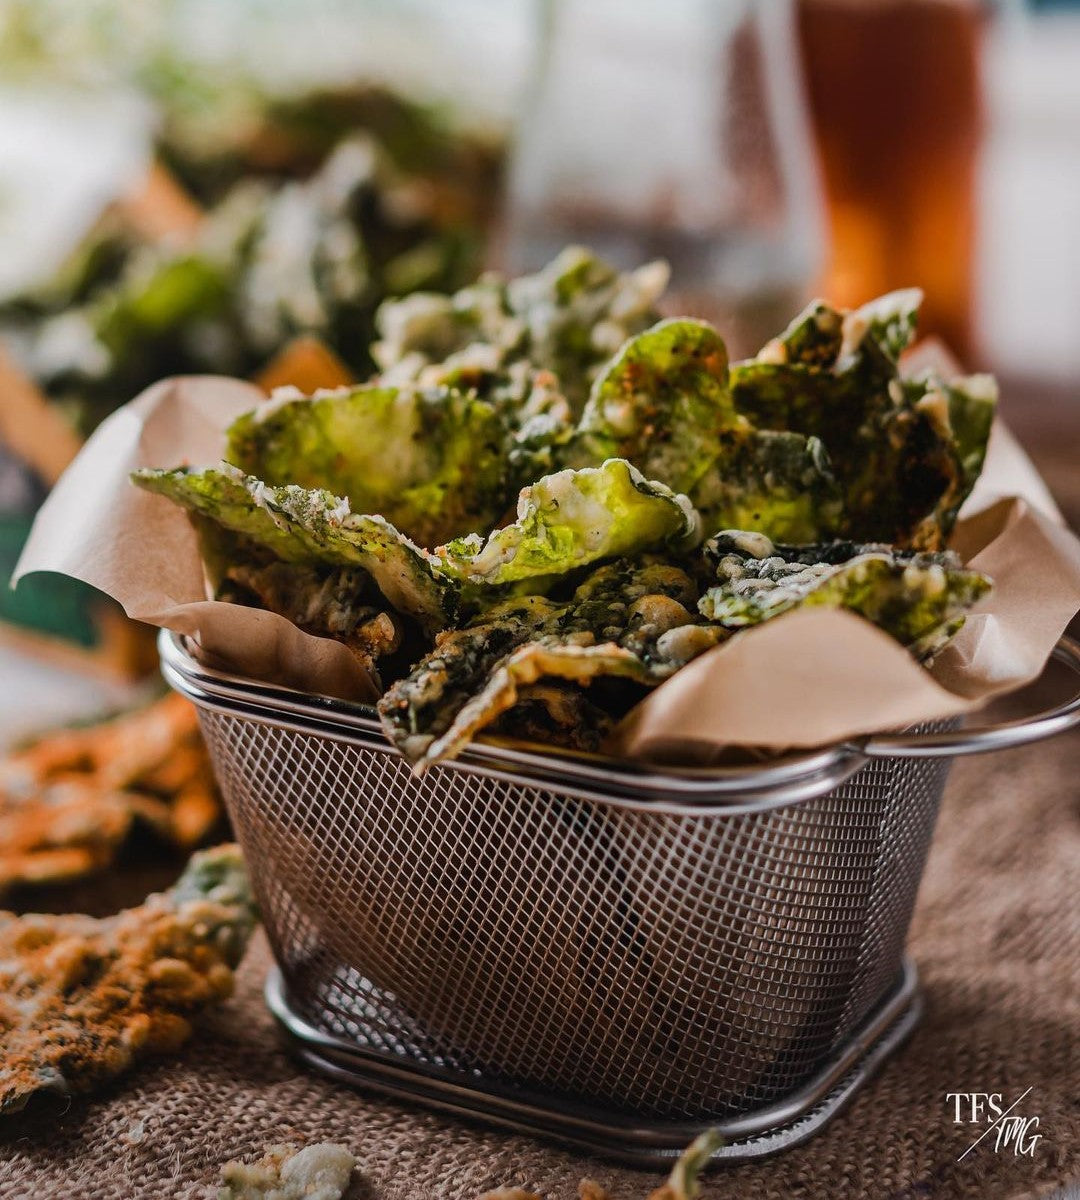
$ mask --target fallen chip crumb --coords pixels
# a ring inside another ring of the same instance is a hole
[[[229,1162],[222,1169],[222,1184],[217,1193],[217,1200],[340,1200],[349,1184],[357,1160],[344,1146],[328,1143],[318,1143],[299,1149],[293,1145],[272,1146],[256,1163]]]
[[[127,1129],[120,1134],[120,1140],[131,1146],[137,1146],[143,1143],[146,1138],[146,1124],[145,1119],[131,1121]]]
[[[700,1177],[715,1152],[725,1143],[718,1130],[707,1130],[696,1138],[681,1154],[674,1165],[666,1183],[649,1195],[648,1200],[697,1200],[701,1193]]]
[[[700,1176],[714,1153],[723,1145],[723,1140],[716,1130],[709,1130],[702,1134],[687,1147],[676,1161],[668,1178],[663,1185],[651,1192],[647,1200],[698,1200],[701,1194]],[[504,1186],[483,1194],[476,1200],[542,1200],[539,1196],[520,1188]],[[579,1200],[613,1200],[606,1189],[593,1179],[582,1178],[578,1186]],[[230,1195],[221,1200],[234,1200]]]

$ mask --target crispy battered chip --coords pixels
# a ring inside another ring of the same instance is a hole
[[[842,519],[842,502],[827,452],[819,439],[794,433],[757,430],[728,442],[722,454],[694,488],[691,496],[707,531],[731,527],[758,529],[776,538],[791,541],[807,541],[830,535]]]
[[[439,560],[413,543],[382,517],[352,513],[348,501],[325,490],[312,490],[293,485],[274,488],[223,463],[219,468],[134,471],[132,479],[140,488],[166,496],[190,511],[258,545],[282,562],[360,568],[368,572],[391,606],[419,620],[426,628],[442,628],[455,604],[455,586],[439,574]]]
[[[500,353],[492,346],[476,343],[441,363],[424,366],[415,382],[422,388],[449,389],[470,394],[490,405],[498,415],[509,482],[513,488],[519,488],[561,465],[560,449],[571,437],[573,430],[571,407],[554,372],[522,360],[503,364]]]
[[[918,324],[918,313],[925,295],[920,288],[906,288],[891,292],[869,301],[845,316],[842,328],[841,352],[862,337],[868,336],[895,362],[914,340]]]
[[[549,677],[584,684],[600,676],[626,679],[653,687],[691,659],[727,637],[725,630],[701,624],[692,612],[697,592],[686,572],[660,562],[623,560],[595,570],[578,588],[570,601],[561,604],[534,596],[507,601],[476,618],[468,627],[441,634],[433,651],[417,664],[408,676],[391,687],[378,705],[386,733],[420,772],[436,760],[455,757],[479,731],[516,704],[521,690]]]
[[[589,699],[583,687],[570,682],[555,680],[545,681],[518,687],[516,703],[492,723],[491,731],[499,736],[541,745],[551,745],[582,751],[597,752],[616,724],[614,717]]]
[[[920,655],[937,652],[962,624],[963,614],[991,589],[990,581],[978,572],[964,569],[953,553],[906,553],[881,545],[860,545],[844,542],[804,546],[775,545],[759,533],[729,530],[709,541],[705,554],[715,565],[719,585],[708,590],[699,602],[699,610],[709,619],[734,630],[764,622],[797,607],[839,607],[859,614]]]
[[[602,559],[643,552],[667,544],[673,548],[694,545],[700,536],[700,520],[687,497],[672,492],[667,486],[645,479],[639,471],[623,459],[610,459],[597,468],[557,471],[520,492],[516,521],[492,533],[485,541],[475,536],[458,540],[438,550],[447,574],[472,584],[499,585],[562,575]]]
[[[831,530],[822,529],[814,540],[832,536],[933,550],[942,548],[981,467],[996,400],[996,388],[987,376],[945,383],[928,376],[906,381],[896,361],[914,334],[921,292],[911,289],[886,295],[847,314],[816,301],[754,360],[731,365],[730,384],[736,408],[761,429],[785,431],[822,440],[843,496],[843,515]]]
[[[76,778],[47,785],[18,800],[5,795],[0,802],[0,892],[16,885],[64,882],[99,872],[113,861],[137,820],[141,820],[167,838],[173,826],[167,803],[138,793],[112,790]]]
[[[177,884],[170,891],[149,897],[143,905],[101,920],[79,915],[0,915],[0,1114],[18,1111],[38,1092],[86,1092],[127,1070],[138,1059],[176,1050],[192,1032],[191,1020],[200,1010],[230,995],[234,973],[255,923],[255,912],[239,848],[227,845],[195,855]]]
[[[785,331],[766,346],[758,356],[759,360],[831,368],[839,360],[858,351],[868,337],[889,360],[895,363],[914,337],[923,294],[920,289],[912,288],[891,292],[875,299],[854,310],[845,313],[818,299],[793,319]]]
[[[587,645],[560,642],[553,634],[521,646],[491,670],[481,689],[457,711],[449,728],[440,736],[432,740],[415,764],[418,772],[437,761],[456,757],[480,731],[518,703],[521,690],[544,678],[561,678],[584,684],[598,676],[626,678],[641,684],[656,684],[671,673],[646,663],[632,651],[612,642]]]
[[[10,790],[30,786],[63,772],[86,771],[94,774],[106,786],[121,787],[131,784],[163,762],[178,744],[197,732],[197,717],[192,704],[176,694],[170,693],[146,707],[102,723],[58,730],[9,755],[0,766],[0,787]]]
[[[569,465],[591,465],[606,458],[626,458],[651,479],[659,479],[678,492],[689,493],[715,462],[725,435],[748,430],[748,422],[737,414],[727,385],[727,350],[717,331],[705,322],[686,319],[664,320],[625,344],[594,384],[570,451]]]
[[[436,636],[434,648],[417,663],[406,677],[393,685],[379,702],[378,709],[389,738],[413,762],[419,761],[433,741],[450,727],[457,712],[478,692],[492,665],[519,646],[561,610],[555,603],[539,596],[528,596],[496,604],[474,626],[444,632]]]
[[[487,530],[503,511],[510,491],[503,423],[495,407],[468,393],[448,388],[362,386],[304,396],[290,388],[235,421],[229,430],[225,460],[272,486],[294,484],[311,489],[325,489],[347,498],[353,511],[377,513],[421,545],[434,546],[458,536]]]
[[[717,331],[702,321],[680,319],[663,321],[629,341],[596,381],[577,430],[555,453],[569,465],[583,467],[617,453],[649,476],[689,495],[707,529],[751,526],[779,539],[808,540],[830,535],[841,521],[840,495],[821,439],[795,432],[758,429],[736,410],[729,387],[726,349]]]
[[[568,247],[540,272],[506,282],[492,275],[450,297],[420,293],[384,303],[376,316],[381,339],[373,348],[373,355],[388,379],[432,379],[424,371],[436,363],[451,370],[476,361],[476,347],[488,350],[482,358],[488,370],[501,374],[521,362],[553,373],[574,412],[580,411],[597,370],[630,337],[658,319],[654,306],[668,283],[669,271],[661,261],[622,274],[581,247]]]
[[[102,723],[49,733],[0,762],[0,892],[14,885],[66,881],[109,867],[136,822],[150,828],[159,837],[187,850],[201,842],[220,819],[221,807],[191,703],[172,693],[145,708]]]
[[[341,641],[356,658],[365,671],[379,684],[378,660],[398,649],[402,634],[400,619],[388,612],[374,588],[370,577],[360,569],[307,567],[279,562],[263,564],[237,563],[226,568],[226,581],[218,591],[217,598],[243,603],[248,597],[265,609],[282,615],[307,632]]]
[[[807,366],[828,366],[835,362],[841,350],[843,318],[841,313],[823,301],[818,300],[813,302],[792,320],[782,334],[767,343],[758,354],[757,360],[778,363],[800,363]]]
[[[955,524],[960,507],[973,488],[982,470],[998,398],[997,382],[989,374],[958,377],[946,382],[930,371],[902,381],[906,402],[928,420],[941,437],[949,439],[955,463],[949,474],[949,486],[939,499],[929,520],[930,534],[925,540],[933,540],[936,529],[945,537]]]

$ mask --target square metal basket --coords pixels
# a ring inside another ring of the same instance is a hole
[[[806,1139],[830,1117],[914,1027],[919,1008],[914,969],[903,957],[904,943],[951,757],[1048,735],[1080,719],[1080,698],[1026,721],[970,733],[938,725],[767,763],[711,770],[650,770],[605,758],[485,743],[417,778],[384,737],[372,710],[244,680],[202,667],[178,637],[163,634],[160,646],[167,681],[195,702],[225,800],[247,860],[277,963],[267,999],[307,1062],[336,1077],[637,1162],[663,1162],[705,1127],[719,1127],[727,1137],[718,1158],[758,1157]],[[1078,648],[1063,641],[1056,654],[1080,671]]]

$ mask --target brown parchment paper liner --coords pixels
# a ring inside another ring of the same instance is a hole
[[[160,382],[108,418],[88,441],[40,509],[12,580],[42,569],[79,578],[118,600],[129,616],[194,637],[206,663],[263,680],[352,700],[377,699],[375,684],[340,642],[305,634],[277,614],[209,600],[195,533],[184,513],[167,499],[140,491],[127,476],[136,467],[214,464],[221,459],[225,429],[233,419],[267,399],[265,392],[251,384],[220,377],[184,377]]]
[[[1039,675],[1057,638],[1080,606],[1080,541],[1065,528],[1044,484],[1006,429],[998,423],[992,435],[984,473],[955,532],[954,545],[966,561],[994,577],[995,589],[929,673],[894,641],[851,613],[818,609],[797,611],[742,634],[694,661],[642,702],[616,732],[616,750],[629,756],[706,761],[726,746],[807,747],[969,711],[998,693],[1021,686]],[[305,634],[275,614],[209,600],[194,533],[185,515],[167,499],[134,488],[127,477],[135,467],[214,463],[220,458],[226,425],[266,397],[251,384],[215,377],[189,377],[160,382],[108,419],[88,442],[40,510],[14,578],[39,570],[59,571],[83,580],[118,599],[130,616],[193,636],[209,661],[255,678],[345,699],[374,699],[373,683],[338,642]]]

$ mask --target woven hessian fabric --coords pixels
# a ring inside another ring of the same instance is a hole
[[[1038,1196],[1080,1173],[1080,740],[1075,733],[1050,744],[957,763],[951,777],[909,945],[922,975],[927,1013],[917,1033],[846,1111],[809,1143],[763,1162],[721,1170],[708,1178],[705,1200],[878,1197],[890,1200]],[[260,997],[269,954],[261,937],[247,957],[234,999],[208,1018],[181,1057],[148,1065],[96,1096],[13,1119],[0,1134],[0,1196],[5,1200],[131,1200],[212,1196],[222,1162],[259,1153],[272,1143],[330,1140],[348,1144],[361,1163],[351,1196],[368,1200],[470,1200],[499,1184],[520,1184],[551,1200],[573,1200],[582,1175],[600,1180],[617,1200],[645,1197],[660,1175],[628,1170],[533,1140],[435,1116],[325,1081],[304,1071],[285,1052]],[[1022,1111],[1039,1116],[1041,1138],[1032,1157],[995,1149],[993,1135],[962,1161],[956,1160],[980,1128],[954,1124],[949,1091],[1001,1092],[1008,1103],[1030,1086]]]

